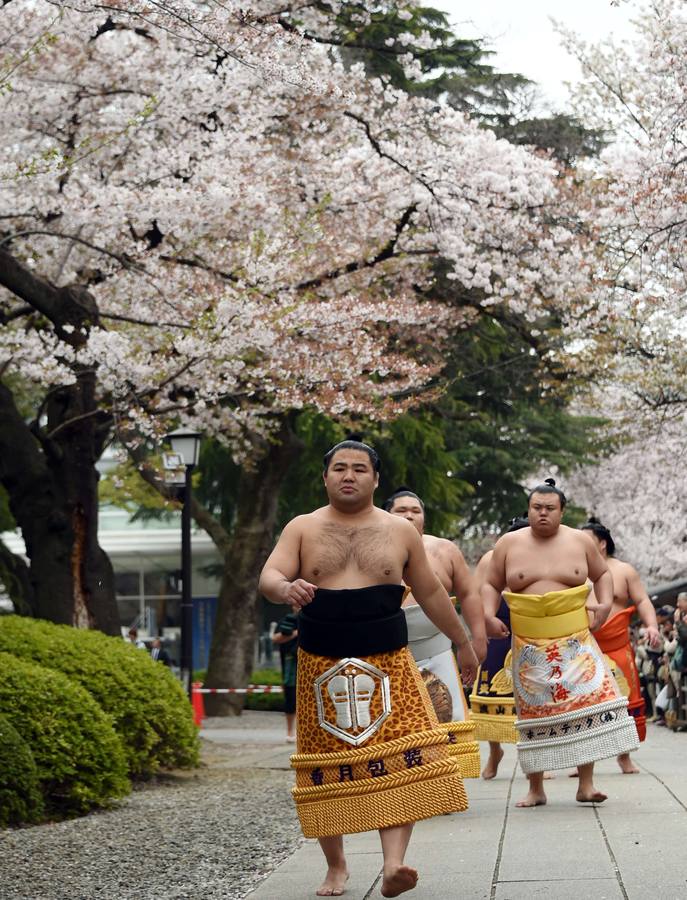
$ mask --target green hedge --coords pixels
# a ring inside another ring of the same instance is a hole
[[[145,651],[123,641],[96,631],[79,629],[24,617],[9,616],[0,618],[0,649],[60,671],[81,685],[112,718],[113,725],[123,744],[130,776],[136,778],[147,777],[162,767],[190,767],[198,764],[199,742],[190,704],[180,684],[166,666],[152,660]]]
[[[111,720],[85,690],[61,673],[21,659],[8,653],[0,653],[0,713],[4,714],[31,750],[49,815],[69,816],[86,812],[92,808],[106,806],[113,800],[126,795],[130,788],[126,773],[126,762],[121,742],[113,729]]]
[[[244,707],[246,709],[265,711],[283,711],[284,707],[284,701],[283,694],[269,694],[250,694],[246,695]],[[281,672],[277,670],[267,669],[253,671],[251,678],[251,683],[255,684],[272,685],[281,685],[282,679]]]
[[[284,707],[283,694],[251,694],[245,695],[244,704],[244,709],[267,711],[283,711]],[[273,669],[263,669],[252,672],[250,683],[257,684],[281,685],[281,672]],[[194,682],[198,681],[204,684],[207,672],[203,670],[194,670],[193,677]]]
[[[43,815],[44,807],[36,763],[27,744],[5,716],[0,715],[0,828],[22,823],[33,823],[39,821]]]

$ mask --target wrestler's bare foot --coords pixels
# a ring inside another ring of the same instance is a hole
[[[482,772],[482,778],[486,780],[491,780],[496,776],[499,765],[504,755],[503,749],[497,744],[498,749],[496,750],[490,747],[490,752],[488,760]]]
[[[316,896],[342,896],[345,890],[345,884],[349,877],[349,874],[346,868],[333,867],[329,867],[325,879],[320,887],[316,890]]]
[[[570,773],[568,777],[573,778],[578,778],[579,776],[579,774],[578,769],[576,769]]]
[[[585,791],[578,789],[576,796],[576,800],[581,803],[602,803],[607,799],[607,795],[597,790]]]
[[[418,881],[418,872],[414,869],[404,865],[390,867],[388,870],[385,866],[381,889],[381,893],[383,897],[391,898],[396,897],[405,892],[415,888]]]
[[[618,764],[623,774],[636,774],[640,772],[639,768],[633,763],[629,753],[619,754],[617,758]]]
[[[543,776],[543,780],[555,780],[555,774],[551,772],[544,772]]]
[[[542,791],[538,791],[530,790],[524,798],[516,803],[516,807],[521,808],[525,808],[534,807],[542,805],[546,805],[547,801],[546,794]]]

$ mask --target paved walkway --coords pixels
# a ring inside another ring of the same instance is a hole
[[[560,771],[546,786],[550,804],[536,809],[516,809],[514,803],[526,790],[526,780],[516,765],[515,748],[509,745],[495,781],[467,780],[470,808],[467,812],[420,822],[415,829],[406,861],[420,870],[419,887],[406,896],[415,900],[516,900],[544,897],[560,900],[642,900],[651,895],[666,900],[687,899],[687,734],[677,734],[650,725],[648,740],[635,757],[642,770],[640,775],[623,776],[612,759],[597,764],[597,786],[610,796],[602,806],[584,806],[574,802],[575,782]],[[248,900],[301,900],[312,895],[324,871],[317,841],[304,841],[300,848],[252,893]],[[376,832],[347,837],[346,843],[351,875],[345,896],[351,900],[378,900],[381,857]],[[240,756],[248,764],[280,768],[287,764],[289,751],[273,718],[267,726],[244,731],[241,740],[251,742]],[[206,729],[203,737],[238,742],[236,729],[228,739],[224,729]]]

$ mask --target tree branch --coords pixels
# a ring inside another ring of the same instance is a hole
[[[0,248],[0,284],[44,315],[54,324],[59,338],[75,347],[84,346],[88,336],[81,331],[99,323],[99,315],[96,302],[92,294],[81,285],[58,287],[34,273],[4,248]]]

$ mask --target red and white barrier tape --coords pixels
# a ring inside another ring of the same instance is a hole
[[[193,692],[203,694],[252,694],[283,693],[283,686],[269,685],[251,685],[246,688],[227,688],[223,689],[213,688],[203,688],[193,687]]]

